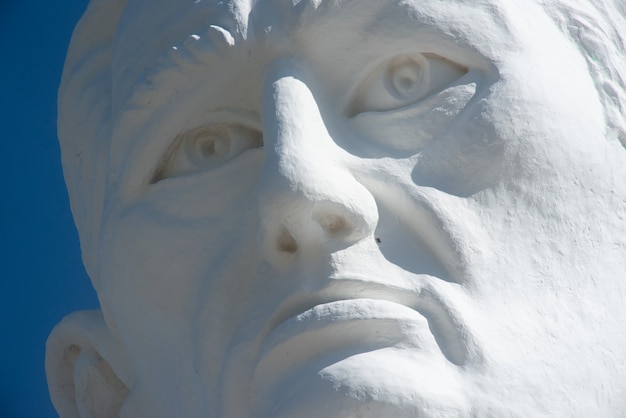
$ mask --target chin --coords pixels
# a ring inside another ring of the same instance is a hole
[[[369,351],[362,349],[346,349],[322,356],[296,367],[273,382],[255,382],[253,410],[263,412],[257,416],[265,418],[310,417],[328,418],[337,417],[420,417],[465,416],[470,415],[470,406],[465,393],[462,377],[456,367],[434,353],[415,347],[403,346],[377,349]]]

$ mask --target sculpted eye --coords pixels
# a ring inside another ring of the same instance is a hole
[[[258,130],[239,124],[210,124],[198,127],[182,133],[178,135],[156,173],[153,182],[154,183],[166,178],[175,177],[201,171],[212,170],[221,166],[251,148],[258,148],[263,145],[262,134]]]
[[[391,63],[385,71],[385,78],[384,82],[392,95],[399,100],[410,100],[422,96],[429,80],[428,63],[421,57],[409,57]]]
[[[425,98],[441,90],[467,73],[467,68],[434,54],[426,53],[422,54],[408,54],[395,57],[385,62],[374,70],[357,88],[348,111],[347,115],[351,117],[364,112],[376,112],[393,110],[416,103]]]

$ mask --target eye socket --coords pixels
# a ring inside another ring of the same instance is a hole
[[[155,174],[152,184],[167,178],[182,176],[201,171],[214,170],[249,149],[263,147],[262,133],[255,129],[239,124],[209,124],[200,126],[182,133],[177,136]]]
[[[347,113],[351,117],[364,112],[378,112],[394,110],[416,103],[429,96],[440,91],[467,73],[467,68],[434,54],[426,53],[422,54],[407,54],[394,57],[375,68],[356,89]]]

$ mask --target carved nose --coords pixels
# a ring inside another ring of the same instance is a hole
[[[259,198],[259,207],[261,219],[261,243],[269,261],[280,263],[285,262],[285,255],[312,253],[321,248],[331,251],[336,248],[344,247],[371,235],[377,223],[378,215],[374,198],[365,187],[355,180],[345,163],[347,154],[332,139],[325,125],[315,98],[295,63],[288,61],[275,66],[269,74],[263,96],[263,124],[266,155]]]

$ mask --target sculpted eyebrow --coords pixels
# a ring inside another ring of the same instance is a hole
[[[173,95],[184,90],[189,78],[183,76],[189,69],[198,67],[211,68],[217,65],[229,55],[234,53],[236,39],[228,30],[216,25],[209,25],[205,32],[200,35],[195,33],[188,35],[175,45],[167,49],[141,77],[142,81],[136,85],[128,101],[130,107],[148,107],[156,108],[166,104]]]

